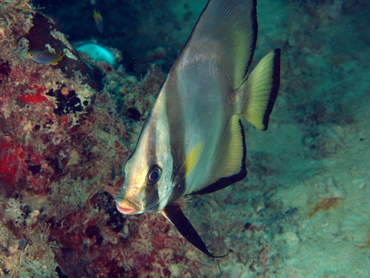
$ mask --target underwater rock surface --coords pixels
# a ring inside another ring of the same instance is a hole
[[[182,47],[206,1],[117,1],[113,0],[101,1],[48,1],[0,0],[0,200],[0,277],[367,277],[370,270],[368,260],[370,253],[368,218],[369,202],[370,135],[369,52],[369,33],[365,0],[258,1],[259,34],[255,62],[274,46],[282,48],[282,79],[280,93],[271,117],[269,131],[263,134],[250,127],[247,131],[248,149],[248,175],[246,180],[215,193],[194,197],[186,202],[186,211],[212,250],[231,250],[227,257],[216,260],[206,257],[192,246],[160,215],[147,214],[125,217],[116,211],[113,201],[122,183],[122,167],[134,147],[143,122],[169,69]],[[117,67],[79,55],[71,45],[93,39],[114,50]],[[29,50],[42,50],[57,53],[67,49],[66,55],[56,66],[36,63],[25,55]],[[92,9],[98,9],[104,18],[104,33],[97,31],[92,18]],[[46,9],[34,9],[39,4]]]

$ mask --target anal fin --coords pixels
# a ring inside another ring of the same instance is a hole
[[[218,258],[226,256],[227,254],[220,256],[216,256],[209,252],[205,244],[195,229],[187,218],[182,211],[180,206],[176,203],[172,203],[167,205],[161,213],[164,216],[170,221],[187,240],[197,248],[205,254],[209,256],[214,258]]]
[[[218,152],[214,158],[216,163],[213,172],[213,180],[205,187],[197,191],[190,193],[193,194],[204,194],[213,192],[221,189],[243,179],[247,175],[246,164],[245,165],[247,151],[246,146],[244,128],[239,114],[234,114],[230,119],[223,136],[219,144]]]

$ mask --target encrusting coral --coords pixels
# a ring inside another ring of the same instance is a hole
[[[27,27],[29,28],[32,15],[35,12],[30,0],[0,0],[0,40],[7,38],[12,32],[18,32],[20,33],[27,32]]]
[[[152,273],[162,277],[170,277],[175,270],[183,277],[200,275],[197,269],[188,269],[197,261],[186,259],[185,242],[164,219],[156,215],[139,216],[135,222],[126,218],[116,210],[114,199],[122,182],[121,167],[133,147],[143,120],[164,78],[164,74],[153,66],[141,81],[127,74],[122,67],[116,69],[104,62],[85,61],[90,64],[87,68],[50,18],[35,11],[29,1],[0,1],[2,15],[4,19],[0,25],[0,47],[2,51],[0,63],[0,217],[0,276],[35,277],[61,277],[65,274],[71,277],[143,277]],[[66,51],[66,55],[56,66],[36,63],[25,55],[29,50]],[[167,266],[172,263],[178,265],[170,271]],[[157,227],[155,234],[150,233],[153,227]]]

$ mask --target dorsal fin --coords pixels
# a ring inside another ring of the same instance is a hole
[[[175,67],[180,67],[189,62],[200,59],[203,60],[210,60],[221,67],[229,79],[231,86],[235,89],[239,87],[245,79],[255,49],[257,34],[256,0],[225,0],[221,1],[209,1],[206,7],[203,11],[180,55]]]

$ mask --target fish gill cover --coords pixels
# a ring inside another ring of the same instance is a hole
[[[125,217],[118,213],[113,202],[123,179],[121,167],[133,150],[142,124],[169,69],[182,47],[206,1],[114,1],[42,1],[0,0],[0,199],[0,276],[5,277],[340,277],[366,277],[370,271],[368,260],[370,250],[367,214],[369,210],[369,105],[369,32],[365,0],[258,1],[259,34],[256,61],[273,46],[282,47],[282,86],[268,133],[260,134],[247,128],[249,180],[207,196],[193,197],[187,209],[206,242],[217,242],[211,249],[226,248],[231,251],[228,256],[215,262],[194,249],[160,215],[144,215]],[[81,56],[83,63],[72,45],[94,39],[111,50],[118,62],[117,67]],[[66,56],[55,66],[36,63],[25,55],[31,50],[41,50],[59,53],[66,49]],[[91,14],[94,9],[100,12],[105,22],[102,34],[97,30]]]

